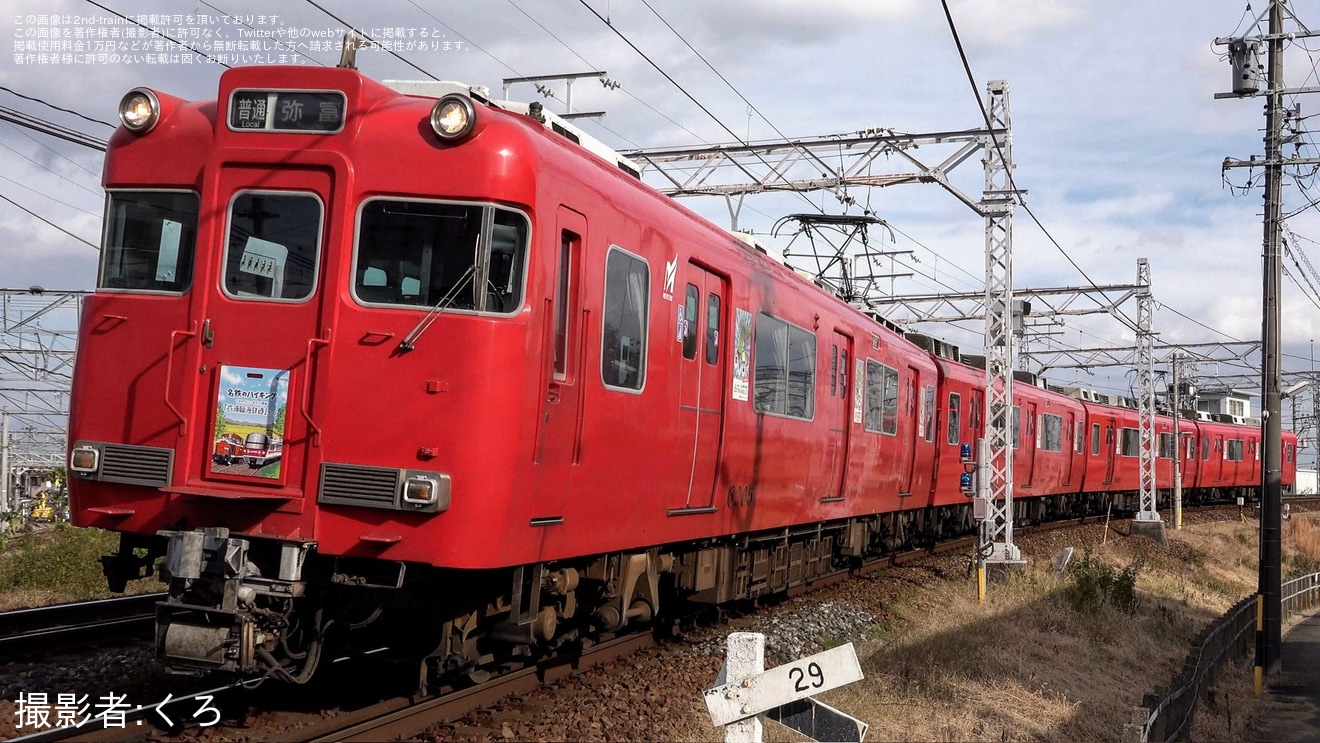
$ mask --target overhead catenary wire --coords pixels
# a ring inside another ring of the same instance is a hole
[[[968,81],[971,87],[979,109],[984,119],[987,129],[993,128],[990,116],[982,98],[949,8],[947,0],[940,0]],[[1017,201],[1051,243],[1078,273],[1093,287],[1099,289],[1096,283],[1058,242],[1025,202],[1016,184],[1011,170],[1007,170],[1006,175],[1011,188],[1017,195]],[[993,143],[1003,159],[1002,148],[996,139]],[[1135,326],[1134,322],[1119,309],[1118,313]]]
[[[326,65],[308,53],[299,51],[296,43],[291,45],[286,42],[282,42],[275,38],[275,35],[269,32],[262,32],[243,20],[241,16],[232,15],[214,5],[206,0],[197,0],[198,2],[219,13],[223,16],[235,19],[261,37],[275,42],[277,48],[283,46],[287,48],[295,54],[299,54],[304,58],[309,60],[322,67],[326,67]]]
[[[8,197],[0,193],[0,199],[10,204],[51,227],[84,244],[99,252],[99,246],[73,233]]]
[[[202,56],[202,57],[227,69],[232,69],[231,66],[207,54],[199,49],[194,48],[162,32],[152,28],[101,4],[93,0],[83,0],[86,2],[165,39]]]
[[[76,116],[89,122],[103,125],[112,128],[116,128],[115,124],[91,117],[81,113],[75,110],[58,106],[40,98],[23,94],[4,86],[0,86],[0,90],[7,92],[19,98],[39,103],[49,108]]]
[[[46,166],[30,157],[22,153],[5,143],[0,141],[0,147],[11,152],[16,156],[36,166],[42,170],[47,170]],[[67,181],[72,185],[90,194],[99,198],[102,194],[99,189],[94,190],[63,176],[58,176]]]
[[[618,89],[638,103],[657,115],[703,143],[708,144],[703,138],[632,92],[627,85],[620,85]],[[585,58],[580,53],[520,6],[513,0],[505,0],[511,5],[564,47],[581,61],[589,67],[596,69],[596,65]],[[638,149],[643,148],[625,136],[613,130],[597,119],[590,119],[593,123],[618,137],[623,141]],[[522,75],[515,71],[515,75]]]
[[[403,63],[425,75],[432,80],[439,80],[436,76],[410,61],[388,47],[382,45],[363,31],[331,12],[314,0],[304,0],[306,2],[332,18],[341,24],[347,29],[353,30],[372,44],[388,53]]]
[[[738,143],[745,147],[751,147],[748,143],[726,124],[653,60],[607,18],[603,16],[585,0],[579,0],[579,3],[589,11],[681,93],[709,117]],[[803,192],[793,191],[814,209],[824,211]],[[757,153],[756,158],[769,169],[774,170],[772,166]]]

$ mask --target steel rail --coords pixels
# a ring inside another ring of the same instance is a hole
[[[154,624],[155,605],[165,597],[164,593],[145,594],[0,612],[0,653],[11,657],[16,654],[47,653],[92,641],[98,644],[134,636],[148,636]]]

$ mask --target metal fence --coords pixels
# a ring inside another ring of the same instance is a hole
[[[1135,722],[1128,727],[1135,733],[1131,738],[1142,743],[1174,741],[1184,738],[1190,729],[1196,706],[1204,689],[1213,684],[1224,661],[1243,659],[1254,652],[1257,605],[1257,596],[1252,596],[1243,600],[1225,613],[1219,622],[1205,631],[1195,640],[1182,669],[1169,685],[1152,694],[1145,695],[1142,706],[1136,709]],[[1282,583],[1282,605],[1285,619],[1291,614],[1313,612],[1320,603],[1320,573],[1312,573]]]

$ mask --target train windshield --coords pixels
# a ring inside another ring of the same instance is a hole
[[[133,192],[115,191],[108,194],[101,266],[98,282],[98,288],[144,291],[183,292],[189,288],[192,277],[199,208],[199,195],[189,192],[139,191]]]
[[[529,226],[525,216],[515,211],[488,206],[382,199],[374,199],[362,205],[355,259],[354,294],[362,303],[434,307],[444,303],[446,308],[508,314],[521,306]]]
[[[322,219],[322,202],[313,194],[256,192],[245,192],[235,197],[230,208],[228,249],[225,263],[224,286],[226,293],[237,298],[301,300],[310,296],[315,289]]]

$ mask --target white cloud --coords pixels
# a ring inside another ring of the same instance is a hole
[[[1088,13],[1079,6],[1086,4],[1071,0],[951,0],[950,13],[965,44],[972,44],[979,48],[1007,48],[1018,49],[1031,42],[1039,40],[1048,33],[1088,20]]]

